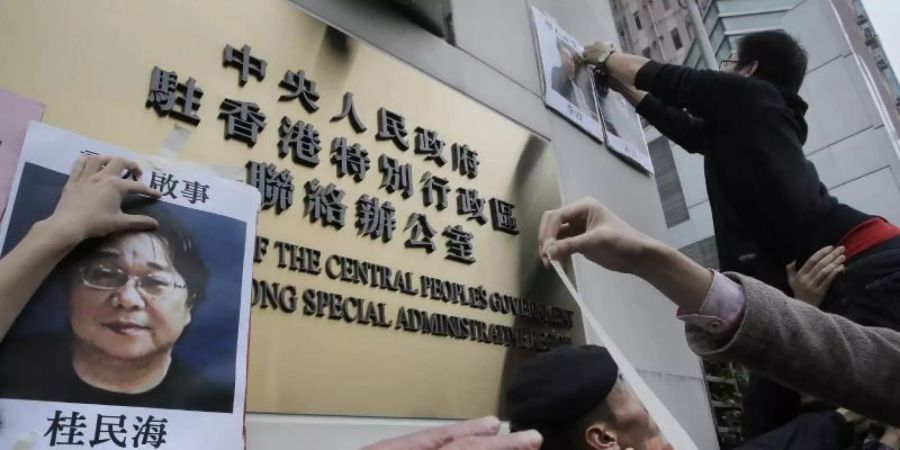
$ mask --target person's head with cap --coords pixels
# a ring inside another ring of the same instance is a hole
[[[642,404],[619,377],[618,366],[604,347],[590,345],[580,346],[567,345],[559,347],[533,357],[521,366],[507,385],[505,403],[511,430],[536,429],[544,438],[543,450],[607,450],[632,448],[636,450],[644,450],[652,438],[659,436],[659,431]]]

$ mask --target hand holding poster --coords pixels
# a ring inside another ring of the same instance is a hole
[[[34,295],[0,345],[0,448],[9,448],[22,439],[35,440],[35,449],[60,446],[98,448],[242,449],[252,254],[259,197],[255,189],[232,180],[177,169],[145,170],[140,181],[164,193],[160,200],[126,196],[123,212],[156,218],[157,230],[114,234],[82,242],[57,265]],[[19,243],[35,223],[51,216],[75,161],[85,153],[140,159],[139,155],[39,123],[30,123],[0,235],[4,255]]]
[[[577,40],[563,29],[550,17],[532,6],[531,10],[535,28],[535,35],[543,77],[545,103],[589,134],[603,141],[609,149],[629,159],[647,172],[653,173],[652,163],[637,113],[623,96],[605,86],[596,85],[592,67],[584,64],[581,56],[584,48]]]

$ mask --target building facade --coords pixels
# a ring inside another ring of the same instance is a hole
[[[779,29],[783,15],[798,4],[800,0],[714,0],[704,15],[704,23],[717,60],[725,59],[736,46],[738,39],[745,34],[760,31]],[[701,55],[699,45],[695,42],[688,51],[683,64],[693,67],[706,68]]]
[[[865,43],[871,52],[880,75],[894,99],[897,110],[900,111],[900,83],[883,47],[877,33],[866,11],[862,0],[851,0],[851,5],[856,16],[856,23],[862,31]]]
[[[612,153],[596,134],[588,134],[545,105],[539,55],[533,40],[532,7],[541,10],[579,42],[618,40],[608,0],[514,0],[492,1],[430,0],[160,0],[151,4],[83,0],[0,1],[0,56],[17,64],[0,65],[0,87],[46,106],[45,124],[146,155],[155,170],[179,164],[251,184],[264,195],[255,240],[241,247],[245,269],[253,258],[253,282],[243,281],[239,300],[254,308],[249,341],[227,339],[219,329],[201,328],[198,312],[191,328],[247,359],[222,370],[234,375],[236,389],[243,389],[242,372],[247,374],[246,415],[218,434],[173,418],[218,412],[168,409],[174,420],[153,419],[195,439],[231,437],[229,448],[271,449],[350,450],[393,436],[484,414],[502,414],[502,382],[520,360],[561,341],[514,331],[525,320],[571,331],[572,342],[604,343],[573,309],[549,311],[524,300],[574,302],[554,271],[541,266],[537,252],[537,225],[544,210],[592,196],[631,224],[656,239],[665,239],[667,230],[653,177]],[[587,307],[641,377],[702,450],[718,448],[700,361],[689,349],[674,305],[648,284],[632,276],[613,273],[576,255],[567,266]],[[22,438],[28,447],[46,447],[56,439],[29,425]],[[69,445],[92,436],[74,410]],[[25,415],[3,406],[4,429]],[[210,346],[196,347],[197,361],[207,358]],[[431,311],[426,334],[425,313],[408,314],[421,306]],[[464,318],[470,318],[468,337],[462,336]],[[471,234],[458,225],[472,219]],[[489,329],[479,316],[493,315]],[[177,186],[165,180],[173,199]],[[1,442],[21,438],[4,433]],[[180,446],[171,431],[169,445]],[[205,302],[214,313],[221,305]]]
[[[546,107],[534,42],[529,7],[534,6],[556,19],[560,25],[581,42],[618,41],[613,12],[607,0],[530,0],[475,2],[451,1],[292,0],[297,6],[343,32],[359,38],[513,120],[552,145],[557,163],[563,203],[589,196],[598,199],[640,229],[663,240],[667,234],[654,179],[629,167],[598,142]],[[610,273],[577,256],[574,261],[577,287],[595,315],[649,385],[690,434],[700,449],[719,448],[700,362],[686,346],[682,324],[674,318],[675,308],[650,286],[637,279]],[[383,438],[446,423],[440,420],[402,419],[366,417],[256,414],[247,412],[247,447],[257,449],[282,448],[302,442],[303,449],[353,449]],[[683,50],[690,39],[687,30],[679,29]],[[666,39],[666,48],[675,48],[671,38]],[[597,343],[597,338],[589,333],[588,340]],[[671,0],[673,10],[678,0]]]
[[[683,5],[684,0],[610,0],[621,47],[631,53],[640,54],[657,61],[680,64],[685,58],[695,35],[695,30],[690,22],[687,10]],[[711,0],[703,0],[698,3],[702,11],[708,9]]]

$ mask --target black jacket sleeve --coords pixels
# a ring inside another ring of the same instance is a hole
[[[711,70],[701,70],[650,61],[641,68],[637,74],[635,81],[635,88],[648,92],[670,106],[686,110],[692,115],[701,119],[714,120],[725,112],[740,107],[741,100],[750,94],[755,84],[740,76]]]
[[[668,106],[649,93],[637,106],[636,111],[665,136],[686,150],[691,153],[704,154],[703,139],[704,120],[692,116],[684,110]]]

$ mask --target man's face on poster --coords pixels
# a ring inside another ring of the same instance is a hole
[[[136,359],[170,351],[191,319],[191,306],[185,279],[175,268],[166,242],[152,233],[132,233],[110,237],[100,244],[97,249],[78,265],[70,286],[69,307],[71,326],[76,339],[115,359]]]
[[[575,60],[570,50],[564,47],[560,46],[559,48],[560,60],[561,66],[565,69],[566,73],[570,78],[574,78],[577,69]]]

